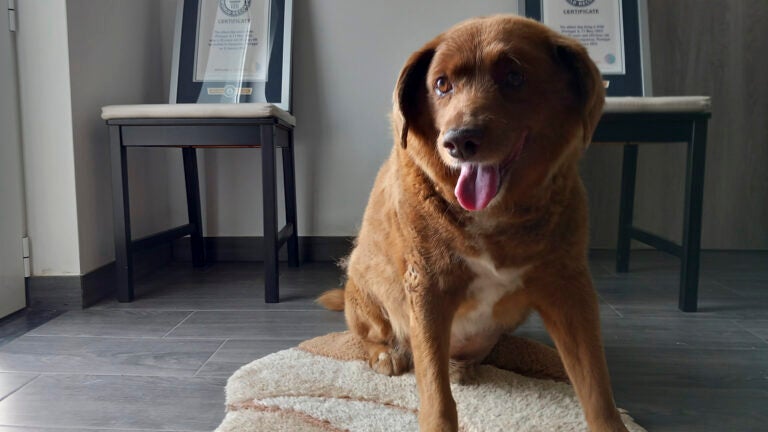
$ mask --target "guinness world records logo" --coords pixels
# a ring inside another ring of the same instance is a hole
[[[567,3],[575,7],[586,7],[592,4],[595,0],[565,0]]]
[[[247,12],[251,4],[251,0],[219,0],[219,5],[222,12],[229,16],[234,17],[239,16]]]

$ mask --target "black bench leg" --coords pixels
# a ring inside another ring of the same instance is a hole
[[[131,302],[134,298],[133,275],[133,263],[131,245],[130,213],[127,171],[126,148],[122,145],[121,126],[110,126],[110,153],[112,177],[113,209],[113,218],[116,267],[117,298],[119,302]]]
[[[683,230],[683,238],[681,264],[679,302],[679,310],[686,312],[695,312],[697,308],[698,282],[699,277],[702,210],[707,131],[707,119],[695,120],[692,133],[692,138],[688,144],[688,150],[686,170],[685,196]]]
[[[265,303],[279,303],[278,244],[277,195],[276,178],[275,137],[276,125],[268,126],[261,126],[262,170],[263,204],[264,245]]]
[[[294,133],[292,128],[287,131],[288,139],[288,143],[282,150],[283,175],[284,179],[284,192],[286,211],[286,223],[292,226],[292,233],[290,237],[287,241],[288,263],[289,267],[299,267],[299,256],[298,239],[296,197],[294,149]]]
[[[203,267],[205,264],[205,253],[202,224],[198,171],[198,168],[195,148],[182,148],[184,167],[187,202],[188,214],[189,223],[193,225],[193,230],[191,234],[191,244],[193,267]]]
[[[617,249],[616,271],[620,273],[624,273],[628,271],[629,263],[634,201],[638,147],[634,144],[625,144],[623,151],[622,178],[621,183],[619,223]]]

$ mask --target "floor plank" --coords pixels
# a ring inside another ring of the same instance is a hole
[[[141,338],[162,337],[172,330],[193,312],[186,311],[152,311],[130,310],[121,311],[88,310],[84,311],[69,311],[58,317],[29,332],[28,335],[47,336],[100,337],[126,337]]]
[[[38,376],[34,374],[4,373],[0,373],[0,400],[5,398],[25,385]]]
[[[74,337],[52,336],[24,336],[0,348],[0,371],[16,372],[86,374],[117,374],[159,376],[192,376],[221,345],[224,340],[173,340],[133,338]]]
[[[244,340],[232,339],[225,342],[221,347],[205,364],[198,372],[196,376],[209,376],[228,377],[242,366],[252,361],[281,350],[291,348],[297,346],[297,341],[281,339],[275,340]]]
[[[36,426],[29,427],[23,426],[0,426],[0,432],[195,432],[188,430],[173,430],[141,429],[120,429],[84,428],[80,427],[76,428],[49,428],[47,427],[43,428]]]
[[[628,411],[635,420],[649,431],[679,432],[702,431],[710,432],[763,431],[768,421],[765,408],[768,404],[768,392],[757,390],[729,389],[692,389],[678,387],[674,384],[662,386],[650,385],[635,386],[631,388],[624,388],[621,383],[614,383],[615,390],[618,395],[633,395],[629,397],[616,397],[617,404]]]
[[[282,310],[248,311],[204,311],[196,312],[167,336],[171,338],[219,338],[301,340],[335,331],[343,331],[346,327],[343,314],[324,310]]]
[[[92,428],[209,431],[215,428],[223,418],[224,410],[223,388],[226,380],[216,378],[118,376],[77,375],[43,375],[0,403],[0,425],[37,427],[41,428],[62,427],[80,429]]]
[[[0,320],[0,346],[7,344],[41,325],[62,314],[64,311],[35,310],[30,309],[25,309]]]
[[[107,300],[84,312],[34,312],[11,321],[0,321],[0,370],[26,371],[32,373],[0,372],[0,432],[127,431],[193,431],[213,429],[223,416],[223,380],[241,366],[270,353],[296,345],[301,340],[345,328],[343,313],[324,311],[313,301],[320,292],[341,285],[341,271],[332,263],[313,263],[297,269],[281,268],[281,304],[264,304],[260,263],[219,263],[197,271],[186,263],[176,263],[137,283],[139,296],[132,304]],[[602,329],[617,402],[650,431],[744,431],[765,429],[768,396],[768,254],[761,252],[705,252],[702,256],[700,296],[701,313],[687,314],[677,310],[678,259],[653,251],[633,251],[629,274],[615,273],[613,251],[592,252],[590,265],[600,299]],[[539,318],[533,315],[517,334],[552,344]]]

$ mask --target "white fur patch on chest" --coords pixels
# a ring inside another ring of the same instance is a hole
[[[497,268],[489,256],[485,255],[478,257],[465,257],[465,261],[475,277],[468,285],[467,298],[475,301],[476,305],[470,312],[454,319],[452,327],[452,340],[459,343],[472,337],[496,331],[497,325],[493,319],[493,306],[505,295],[513,292],[523,286],[522,278],[528,267],[514,268]]]

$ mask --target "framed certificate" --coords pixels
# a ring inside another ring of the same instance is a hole
[[[292,9],[292,0],[182,0],[179,7],[173,69],[171,102],[184,103],[233,103],[270,102],[290,112]]]
[[[195,40],[195,54],[194,81],[199,82],[211,81],[218,82],[244,81],[249,82],[267,82],[267,76],[269,28],[270,23],[269,16],[270,2],[266,0],[231,0],[227,1],[202,1],[198,3],[198,15],[197,32]]]
[[[644,0],[524,0],[523,14],[540,21],[562,34],[575,38],[584,44],[593,60],[603,75],[606,85],[606,91],[609,96],[650,96],[650,75],[648,69],[649,57],[648,53],[645,6]]]
[[[624,57],[624,41],[621,4],[621,0],[604,0],[600,1],[578,0],[572,0],[561,3],[545,1],[541,3],[541,11],[542,21],[562,34],[575,38],[587,47],[591,57],[602,73],[607,74],[624,75],[626,71]]]

